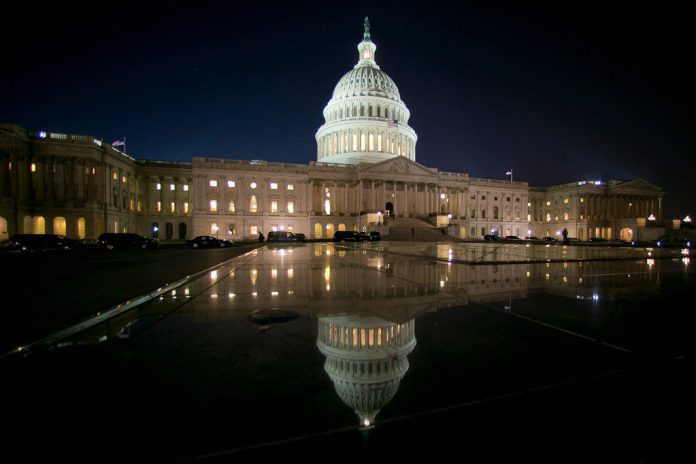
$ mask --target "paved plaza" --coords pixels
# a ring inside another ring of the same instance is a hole
[[[694,276],[691,250],[510,244],[376,242],[352,244],[312,243],[285,246],[272,244],[250,250],[199,273],[186,273],[139,304],[113,309],[20,345],[6,350],[0,362],[7,423],[14,425],[7,442],[29,461],[46,457],[70,461],[234,462],[244,458],[323,455],[407,457],[413,452],[454,453],[475,463],[510,457],[547,462],[675,462],[694,457],[687,426],[694,414]],[[42,446],[25,447],[22,438]]]

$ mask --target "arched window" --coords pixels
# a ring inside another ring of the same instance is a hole
[[[42,216],[35,216],[32,220],[32,233],[35,234],[44,234],[46,233],[45,228],[45,218]]]
[[[381,152],[382,150],[382,135],[380,132],[377,137],[377,151]]]
[[[353,132],[352,149],[352,151],[357,151],[358,149],[358,144],[357,133],[355,132]]]
[[[314,228],[314,238],[322,238],[323,232],[323,228],[321,224],[319,223],[315,223]]]
[[[53,233],[55,234],[62,235],[66,235],[66,219],[63,217],[59,216],[54,218],[53,223]]]
[[[8,224],[7,220],[3,217],[0,217],[0,241],[9,239]]]
[[[353,117],[357,117],[357,108],[355,105],[353,108]]]
[[[77,220],[77,238],[80,239],[85,239],[86,237],[86,221],[84,217],[79,217]]]
[[[368,116],[371,117],[373,116],[373,107],[370,105],[368,108]]]
[[[385,108],[385,118],[388,119],[389,119],[389,115],[390,113],[388,108]]]
[[[253,195],[250,197],[249,206],[249,212],[256,213],[257,211],[257,200],[255,195]]]
[[[377,106],[377,117],[381,117],[381,107],[379,106]]]
[[[360,140],[360,151],[365,151],[366,149],[366,140],[365,133],[361,133]]]
[[[366,107],[362,106],[360,108],[360,116],[363,117],[365,116],[365,108]]]
[[[374,136],[371,132],[369,135],[369,150],[372,151],[374,150]]]

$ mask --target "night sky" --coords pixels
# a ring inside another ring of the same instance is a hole
[[[659,185],[666,193],[666,219],[696,213],[695,112],[692,19],[685,4],[660,4],[646,9],[636,2],[609,6],[604,2],[462,2],[432,1],[270,2],[203,2],[71,6],[64,4],[34,5],[6,10],[1,36],[3,46],[0,79],[0,122],[17,124],[28,129],[90,135],[108,142],[127,137],[127,150],[134,158],[190,161],[192,155],[302,163],[316,160],[315,132],[323,122],[322,111],[340,77],[355,65],[364,16],[370,17],[377,64],[394,79],[411,114],[410,124],[418,135],[417,162],[442,170],[468,173],[474,177],[506,179],[505,172],[512,167],[514,178],[538,187],[584,179],[627,179],[639,177]]]

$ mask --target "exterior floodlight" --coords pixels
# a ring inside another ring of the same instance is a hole
[[[650,221],[654,221],[656,220],[655,216],[651,213],[648,217],[647,219]]]

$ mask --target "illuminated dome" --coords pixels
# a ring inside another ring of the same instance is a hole
[[[370,40],[369,21],[365,18],[363,41],[358,44],[359,60],[353,69],[345,74],[336,85],[331,99],[323,110],[325,124],[320,127],[316,134],[317,148],[317,159],[321,162],[347,164],[374,163],[398,156],[403,156],[415,161],[416,132],[408,125],[410,112],[402,100],[398,88],[392,79],[380,69],[375,60],[376,45]]]
[[[397,391],[401,380],[409,368],[407,356],[414,348],[416,343],[414,327],[414,320],[401,324],[379,318],[350,316],[319,317],[319,325],[317,345],[322,353],[326,356],[325,370],[333,382],[337,393],[343,402],[357,413],[361,427],[371,427],[380,409],[392,399]]]

